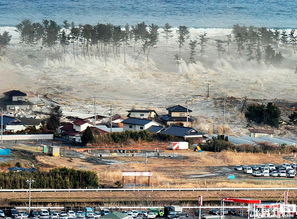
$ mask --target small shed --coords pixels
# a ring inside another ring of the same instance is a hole
[[[48,149],[48,154],[55,157],[59,157],[60,155],[60,147],[56,146],[49,146]]]

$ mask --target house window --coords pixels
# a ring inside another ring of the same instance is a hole
[[[141,130],[143,130],[143,127],[140,127]]]
[[[132,125],[129,125],[129,128],[132,128]]]
[[[145,116],[143,115],[145,114],[140,114],[141,117]]]

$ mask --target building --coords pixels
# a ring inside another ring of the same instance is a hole
[[[123,127],[124,131],[138,131],[145,130],[151,127],[152,126],[159,126],[160,124],[155,121],[146,119],[134,118],[129,118],[121,122],[125,125]]]
[[[193,120],[190,115],[190,113],[193,111],[189,109],[180,105],[177,105],[167,108],[168,114],[160,117],[161,121],[163,121],[167,126],[174,125],[182,126],[187,127],[192,127],[192,124]]]
[[[248,130],[250,131],[250,137],[256,138],[259,137],[265,137],[263,136],[273,137],[274,133],[274,131],[270,129],[262,129],[252,128]]]
[[[42,127],[42,120],[32,118],[18,117],[16,118],[8,116],[3,116],[3,121],[4,131],[14,133],[18,131],[22,131],[28,128],[32,128],[39,129]]]
[[[6,98],[12,101],[26,101],[27,94],[18,90],[13,90],[9,91],[4,93],[4,94]]]
[[[27,94],[18,90],[14,90],[4,93],[5,96],[4,101],[4,103],[5,107],[6,105],[6,110],[9,111],[28,111],[32,109],[33,104],[27,100]]]
[[[136,118],[147,119],[153,120],[158,116],[155,110],[145,110],[133,109],[128,111],[128,117]]]
[[[73,129],[77,132],[82,132],[88,127],[93,126],[90,122],[83,120],[77,119],[79,120],[75,120],[73,123]]]
[[[56,146],[49,146],[48,149],[48,154],[55,157],[59,157],[60,155],[60,147]]]
[[[195,142],[201,142],[203,141],[205,137],[204,136],[205,134],[194,129],[194,128],[171,125],[171,126],[160,129],[160,127],[153,126],[147,130],[156,133],[158,133],[171,136],[183,138],[185,140],[193,139]]]

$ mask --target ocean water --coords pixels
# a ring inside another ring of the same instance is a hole
[[[65,20],[73,21],[80,24],[88,23],[93,24],[99,22],[123,25],[127,23],[132,24],[144,21],[148,23],[154,23],[161,25],[167,22],[174,26],[184,25],[197,28],[229,28],[236,24],[263,26],[274,28],[293,28],[297,27],[297,0],[0,0],[0,26],[12,26],[18,23],[23,19],[27,18],[35,21],[39,21],[43,19],[52,19],[61,22]]]

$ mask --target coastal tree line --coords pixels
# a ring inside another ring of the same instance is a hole
[[[125,26],[99,23],[95,25],[87,24],[83,25],[65,21],[61,25],[52,20],[44,20],[41,22],[35,22],[25,19],[16,26],[22,44],[31,46],[36,45],[49,48],[60,49],[62,53],[70,53],[74,55],[95,56],[104,57],[106,63],[108,57],[123,57],[124,62],[126,62],[126,54],[128,49],[133,51],[136,59],[143,53],[148,61],[151,49],[155,48],[160,40],[160,34],[165,40],[166,48],[176,32],[176,40],[177,52],[174,58],[178,61],[182,59],[190,63],[203,62],[206,54],[212,50],[210,46],[215,46],[218,58],[230,55],[235,55],[244,58],[248,61],[254,60],[268,64],[278,65],[283,61],[284,57],[280,50],[282,48],[291,48],[296,54],[297,42],[297,36],[294,29],[289,31],[285,30],[274,30],[263,27],[259,27],[234,25],[232,29],[232,34],[220,37],[220,39],[210,39],[206,32],[196,36],[192,35],[187,26],[179,26],[176,30],[167,22],[163,27],[153,24],[147,24],[143,22],[133,25],[126,24]],[[0,49],[6,46],[12,37],[5,31],[0,37]],[[186,49],[186,53],[181,51]]]

